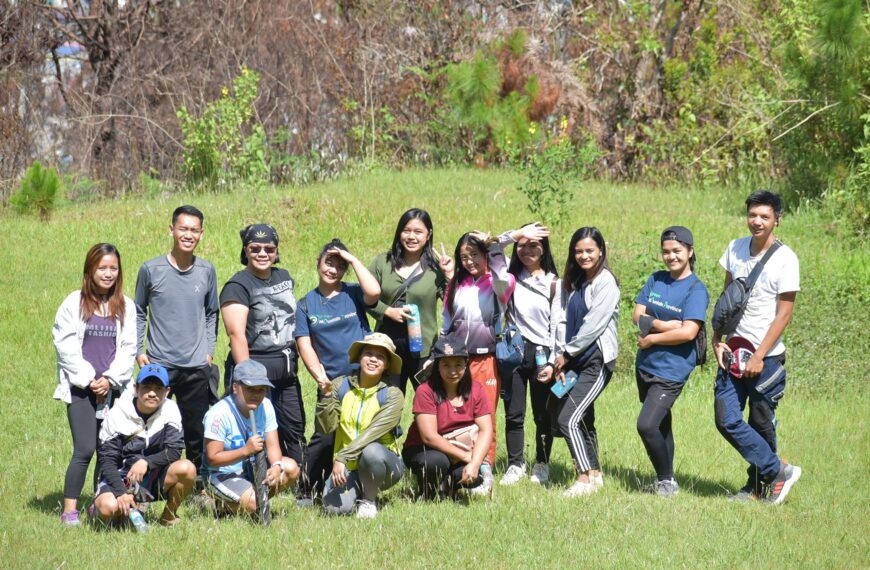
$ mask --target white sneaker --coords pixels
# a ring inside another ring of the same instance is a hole
[[[562,494],[566,497],[574,497],[588,495],[595,493],[598,489],[593,482],[574,481],[576,482]]]
[[[598,475],[592,476],[590,478],[590,482],[598,489],[602,488],[604,485],[603,474],[599,473]]]
[[[549,479],[549,467],[547,463],[536,463],[532,469],[532,473],[529,480],[533,483],[540,484],[542,485],[548,483]]]
[[[527,475],[525,465],[511,465],[507,470],[500,481],[500,484],[506,486],[514,485]]]
[[[372,519],[376,518],[378,511],[375,503],[371,501],[364,500],[360,500],[357,504],[356,517],[362,519]]]

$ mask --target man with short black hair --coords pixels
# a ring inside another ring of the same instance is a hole
[[[203,235],[203,213],[193,206],[185,205],[174,210],[169,231],[173,239],[173,246],[170,252],[145,262],[139,270],[135,296],[137,310],[138,364],[143,367],[151,363],[157,363],[165,367],[169,373],[171,391],[175,395],[182,417],[186,456],[200,470],[203,445],[203,419],[210,404],[215,398],[211,395],[209,379],[216,342],[219,310],[216,272],[213,265],[193,254]],[[145,344],[147,323],[147,350]]]
[[[724,288],[736,279],[746,278],[772,247],[776,247],[764,264],[760,274],[750,292],[748,302],[734,331],[728,335],[727,343],[722,342],[723,331],[714,331],[712,343],[719,367],[715,384],[715,420],[720,433],[749,463],[747,484],[731,499],[738,500],[761,499],[770,504],[780,504],[801,475],[800,467],[789,465],[781,461],[777,454],[775,409],[785,390],[785,348],[781,337],[792,316],[796,295],[800,288],[798,259],[791,249],[777,241],[773,231],[781,220],[782,204],[780,195],[767,191],[755,191],[747,199],[747,224],[751,235],[731,242],[719,262],[726,272]],[[749,422],[744,421],[743,412],[749,400]]]

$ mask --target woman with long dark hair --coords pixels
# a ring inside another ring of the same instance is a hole
[[[501,381],[498,373],[495,351],[497,329],[515,288],[516,278],[508,272],[504,251],[506,245],[524,239],[540,239],[549,235],[548,229],[536,224],[529,224],[517,230],[508,231],[495,238],[481,232],[470,232],[463,235],[457,243],[454,256],[460,262],[448,286],[442,314],[443,318],[442,334],[452,333],[465,341],[469,355],[468,365],[473,381],[480,384],[493,409],[493,430],[496,425],[495,412],[497,408]],[[487,494],[493,483],[493,469],[496,452],[496,437],[492,438],[486,459],[481,467],[483,484],[473,489],[474,493]]]
[[[566,498],[594,493],[604,485],[598,454],[598,440],[595,425],[594,403],[608,383],[612,375],[617,355],[617,323],[620,292],[618,282],[608,266],[606,243],[600,231],[594,227],[584,227],[577,230],[571,238],[563,278],[560,322],[557,331],[555,369],[557,380],[564,383],[569,372],[577,375],[576,384],[558,401],[557,414],[559,432],[566,440],[575,465],[576,478],[572,486],[565,491]]]
[[[446,254],[442,243],[440,255],[433,249],[434,232],[431,218],[425,210],[413,208],[403,213],[398,222],[390,250],[374,259],[369,268],[379,284],[381,291],[378,303],[368,311],[376,320],[375,330],[385,334],[391,338],[403,363],[401,373],[390,376],[390,384],[400,388],[403,395],[409,378],[416,389],[414,377],[429,354],[430,350],[438,335],[437,322],[437,301],[444,296],[445,288],[454,271],[454,261]],[[409,345],[408,320],[412,315],[410,304],[418,307],[422,338],[422,345],[420,351],[412,351]]]
[[[645,490],[662,497],[672,497],[680,491],[673,472],[674,442],[672,427],[672,408],[695,367],[697,356],[695,340],[705,320],[709,297],[706,287],[694,273],[695,254],[693,237],[690,229],[680,226],[673,226],[664,230],[660,237],[661,257],[668,270],[652,273],[635,300],[633,321],[641,327],[635,365],[637,386],[642,407],[637,423],[637,429],[656,472],[656,482]]]
[[[473,488],[481,484],[480,468],[489,449],[490,441],[494,435],[491,416],[493,410],[480,385],[472,381],[467,362],[468,353],[462,339],[444,335],[437,341],[432,351],[434,360],[429,371],[428,380],[419,387],[415,395],[413,407],[415,419],[409,430],[403,450],[403,460],[416,477],[424,499],[434,498],[441,494],[452,497],[459,488]],[[465,434],[448,439],[444,436],[461,433]]]
[[[89,249],[84,265],[81,288],[69,294],[58,309],[52,331],[53,340],[57,351],[58,385],[53,397],[67,403],[67,414],[73,439],[73,455],[66,472],[63,509],[61,520],[64,525],[73,526],[80,524],[77,506],[91,459],[96,451],[98,432],[104,414],[109,408],[113,398],[119,396],[131,378],[136,351],[136,311],[133,300],[123,295],[123,274],[120,254],[113,244],[99,243]]]
[[[503,390],[505,411],[505,436],[508,458],[508,468],[501,480],[501,485],[513,485],[526,475],[526,465],[523,453],[525,440],[524,431],[528,392],[531,396],[532,410],[535,426],[535,460],[530,480],[541,485],[549,481],[549,458],[553,441],[550,421],[547,411],[547,402],[550,392],[549,383],[552,379],[555,329],[558,322],[559,299],[556,294],[559,288],[558,274],[552,255],[548,236],[537,239],[519,238],[513,250],[507,271],[516,278],[517,284],[508,307],[508,317],[516,326],[523,338],[525,348],[522,362],[510,379],[503,379],[510,384]],[[542,366],[535,362],[539,354],[546,364]]]

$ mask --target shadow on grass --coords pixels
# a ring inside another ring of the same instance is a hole
[[[735,491],[730,483],[724,480],[713,480],[677,472],[675,478],[680,486],[681,491],[690,493],[695,495],[709,497],[726,495]],[[633,467],[610,464],[605,466],[605,475],[620,481],[627,490],[640,492],[643,486],[653,482],[655,477],[648,471],[640,471]]]
[[[30,509],[38,511],[45,514],[60,515],[64,497],[63,492],[54,492],[47,495],[31,497],[26,504]],[[81,499],[79,502],[82,503]]]

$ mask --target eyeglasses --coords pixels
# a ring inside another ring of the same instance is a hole
[[[274,254],[277,250],[277,246],[265,245],[255,245],[253,244],[248,246],[248,252],[253,255],[259,254],[264,251],[266,254],[270,255]]]

